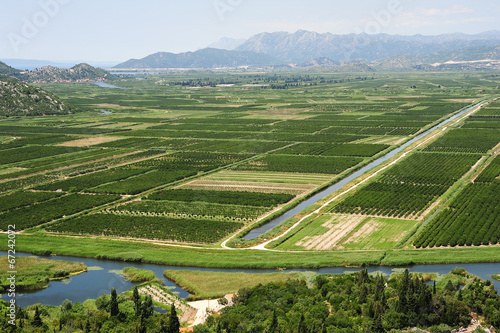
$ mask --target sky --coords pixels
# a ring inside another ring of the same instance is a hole
[[[238,38],[248,38],[257,33],[281,31],[294,32],[301,29],[324,33],[343,34],[364,32],[409,35],[421,34],[432,35],[457,32],[471,34],[500,29],[500,3],[496,0],[431,0],[353,0],[349,1],[323,0],[109,0],[31,0],[12,1],[0,0],[0,59],[37,59],[57,61],[111,61],[120,62],[133,58],[141,58],[159,51],[179,53],[203,48],[223,37]]]

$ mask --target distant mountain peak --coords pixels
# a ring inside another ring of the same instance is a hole
[[[412,36],[379,34],[368,34],[364,33],[358,34],[336,35],[329,33],[320,33],[304,30],[299,30],[292,33],[287,32],[261,33],[254,35],[235,49],[239,51],[247,51],[264,53],[288,63],[301,63],[324,56],[335,61],[362,59],[370,61],[391,57],[406,53],[423,54],[455,50],[468,47],[483,46],[493,46],[500,43],[500,33],[496,31],[486,32],[482,34],[472,35],[458,33],[454,34],[445,34],[434,36],[416,35]]]
[[[158,52],[145,57],[141,59],[131,59],[123,63],[116,65],[113,69],[128,69],[135,68],[139,69],[152,68],[159,68],[163,69],[170,68],[207,68],[242,67],[246,66],[253,67],[262,67],[280,64],[280,61],[268,55],[254,52],[243,52],[219,49],[215,48],[206,48],[192,52],[185,52],[176,54],[167,52]]]
[[[207,48],[211,48],[227,50],[233,50],[247,40],[243,38],[238,39],[234,38],[223,37],[217,41],[207,46]]]

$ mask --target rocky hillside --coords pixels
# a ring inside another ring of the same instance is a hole
[[[136,68],[140,69],[151,68],[210,68],[233,67],[247,66],[254,67],[263,67],[276,65],[282,63],[271,56],[265,54],[261,54],[253,52],[241,52],[218,49],[210,48],[207,48],[193,52],[186,52],[177,54],[166,52],[160,52],[153,54],[141,59],[131,59],[123,63],[117,65],[112,68],[121,69],[127,69]]]
[[[46,66],[30,71],[26,73],[29,81],[34,82],[72,82],[90,81],[113,80],[116,78],[107,71],[100,68],[94,67],[85,63],[81,63],[69,69],[60,68],[51,66]]]
[[[25,74],[23,74],[23,72],[10,66],[9,66],[3,62],[0,61],[0,75],[4,75],[17,78],[22,80],[27,78]]]
[[[321,34],[311,31],[300,30],[294,33],[283,32],[265,33],[256,34],[235,49],[242,52],[257,52],[267,54],[288,63],[301,63],[321,57],[326,57],[333,61],[342,60],[356,60],[363,59],[369,61],[410,53],[415,55],[439,52],[448,52],[465,48],[490,47],[500,44],[500,32],[494,31],[475,35],[459,34],[447,34],[432,36],[415,35],[409,36],[378,34],[359,34],[337,35],[326,33]]]
[[[59,115],[71,113],[74,109],[54,95],[41,89],[19,81],[8,76],[0,75],[0,116],[4,117],[15,116],[29,116],[52,115]]]

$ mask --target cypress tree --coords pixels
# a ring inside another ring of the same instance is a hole
[[[171,309],[168,321],[167,328],[167,332],[170,333],[179,333],[180,324],[177,315],[174,302],[172,304]]]
[[[85,325],[85,327],[84,332],[87,333],[91,332],[91,327],[89,319],[87,318]]]
[[[112,288],[111,291],[110,311],[110,313],[111,316],[116,316],[119,314],[119,310],[117,298],[117,293],[115,288]]]
[[[367,297],[368,292],[366,286],[364,285],[362,285],[359,296],[358,301],[359,304],[363,304],[366,303]]]
[[[308,333],[307,326],[305,322],[305,319],[303,313],[302,313],[300,318],[298,326],[297,333]]]
[[[148,318],[153,315],[154,310],[153,306],[152,297],[149,295],[147,295],[144,302],[142,302],[141,317],[145,319]]]
[[[381,318],[379,314],[377,313],[376,313],[370,327],[370,332],[377,333],[381,333],[385,332],[384,328],[383,327]]]
[[[137,287],[134,287],[133,292],[133,296],[134,308],[136,316],[139,317],[141,314],[141,300]]]
[[[276,312],[274,309],[272,320],[266,332],[269,333],[275,333],[279,332],[278,326],[278,322],[276,314]]]
[[[405,314],[408,312],[408,299],[409,287],[411,282],[409,273],[408,269],[405,269],[401,283],[398,289],[399,299],[398,307],[398,311]]]
[[[39,309],[37,305],[35,308],[35,312],[34,317],[31,323],[31,324],[36,327],[40,327],[44,324],[43,323],[41,319]]]

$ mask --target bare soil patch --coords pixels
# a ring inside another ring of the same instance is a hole
[[[330,250],[334,248],[348,235],[367,217],[365,216],[341,215],[336,215],[321,225],[329,230],[325,234],[314,236],[308,236],[294,245],[302,246],[308,250]]]

